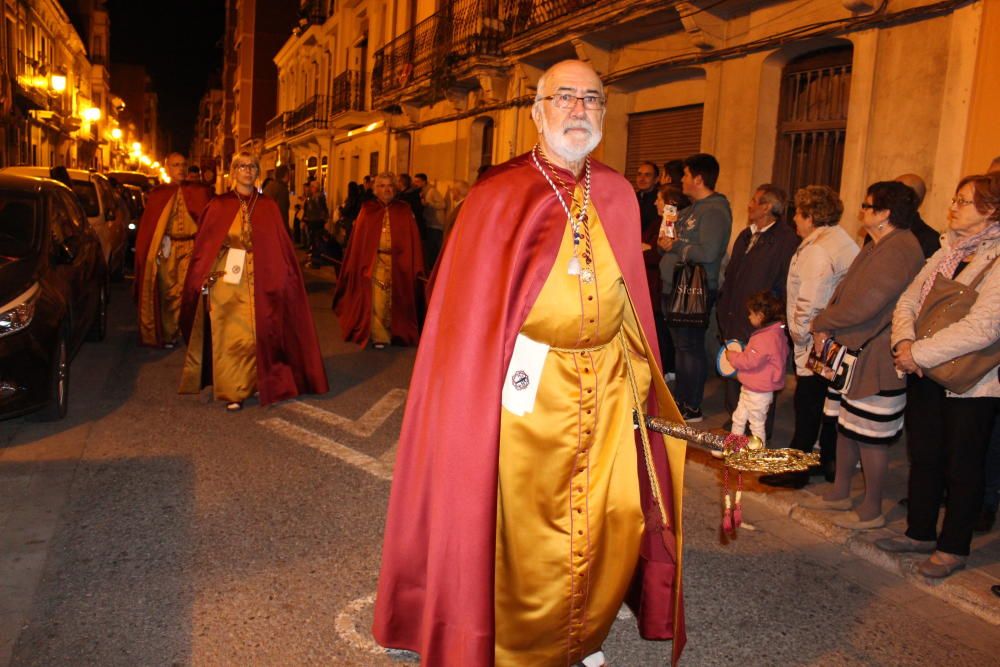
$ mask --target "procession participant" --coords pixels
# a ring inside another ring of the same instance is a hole
[[[540,143],[530,152],[491,169],[471,190],[442,256],[406,406],[388,512],[373,632],[380,645],[417,651],[424,665],[447,666],[604,664],[600,650],[624,598],[628,597],[645,639],[672,639],[675,659],[684,645],[680,566],[684,442],[670,439],[668,452],[658,435],[632,430],[635,407],[680,422],[680,414],[656,369],[655,329],[640,251],[639,213],[635,194],[625,178],[588,157],[602,137],[605,100],[602,83],[588,63],[564,60],[542,75],[532,111]],[[652,380],[658,400],[646,402]]]
[[[172,348],[180,337],[178,319],[181,302],[181,294],[195,241],[198,217],[213,196],[212,188],[199,182],[187,180],[187,160],[181,153],[172,153],[165,159],[165,168],[171,183],[158,186],[149,193],[145,209],[139,223],[136,242],[134,295],[136,299],[140,343],[147,346]]]
[[[258,392],[261,406],[307,393],[326,393],[328,383],[298,260],[275,201],[258,193],[254,184],[260,169],[256,157],[244,150],[235,155],[230,168],[233,190],[214,199],[204,211],[183,293],[181,324],[188,344],[179,393],[197,393],[205,386],[212,385],[215,399],[226,401],[229,411],[240,411],[244,400]]]
[[[339,317],[344,339],[365,346],[370,340],[375,349],[381,349],[394,342],[405,345],[416,344],[419,337],[416,296],[416,279],[424,273],[423,252],[418,230],[411,209],[405,202],[395,199],[394,177],[390,172],[376,176],[374,187],[376,199],[364,202],[356,220],[334,296],[333,307]]]

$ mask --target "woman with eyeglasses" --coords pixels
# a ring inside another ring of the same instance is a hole
[[[238,412],[246,399],[258,393],[261,406],[305,393],[326,393],[328,384],[300,267],[276,203],[258,192],[259,161],[247,151],[236,153],[229,169],[233,190],[212,200],[202,213],[189,272],[184,287],[180,323],[188,344],[179,393],[199,393],[203,387],[212,385],[214,398],[226,402],[227,411]]]
[[[948,211],[948,228],[941,246],[898,300],[893,319],[892,342],[896,368],[910,376],[906,414],[907,440],[910,463],[908,490],[907,530],[904,536],[876,541],[876,545],[885,551],[931,553],[917,568],[926,577],[943,578],[966,565],[974,526],[982,505],[985,459],[994,419],[1000,402],[1000,368],[993,366],[973,386],[960,393],[948,390],[925,373],[972,352],[996,359],[1000,325],[1000,173],[987,176],[970,176],[961,180]],[[966,316],[926,338],[916,328],[915,323],[936,284],[950,279],[979,292]],[[945,516],[940,533],[937,529],[938,513],[946,489]]]
[[[899,182],[877,182],[869,187],[858,215],[859,222],[873,240],[859,252],[825,308],[814,319],[811,326],[814,349],[820,355],[827,340],[833,338],[841,345],[860,352],[854,366],[853,377],[845,393],[827,397],[827,414],[837,413],[838,428],[834,486],[825,496],[801,504],[808,508],[845,511],[834,523],[844,528],[856,530],[875,529],[886,525],[882,509],[882,496],[888,470],[888,447],[898,439],[903,427],[903,412],[906,400],[904,377],[896,372],[889,346],[893,310],[900,295],[918,273],[925,259],[919,243],[909,229],[917,214],[917,197],[912,189]],[[860,458],[866,487],[862,501],[852,513],[851,481]]]

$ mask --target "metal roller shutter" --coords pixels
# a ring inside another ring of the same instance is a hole
[[[700,141],[704,106],[700,104],[629,115],[627,154],[625,176],[632,183],[639,164],[645,161],[652,161],[661,167],[665,162],[675,159],[682,159],[700,151]]]

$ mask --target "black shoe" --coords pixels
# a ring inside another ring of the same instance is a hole
[[[759,479],[760,483],[768,486],[780,488],[801,489],[805,487],[809,481],[809,476],[808,472],[789,472],[766,475],[762,475]]]
[[[686,423],[695,423],[703,421],[703,415],[701,410],[697,408],[692,408],[688,406],[683,406],[681,409],[681,415]]]
[[[999,597],[1000,597],[1000,584],[995,585],[991,586],[991,590],[993,594]]]
[[[976,533],[987,533],[992,530],[995,522],[997,511],[986,508],[983,508],[978,516],[974,525],[973,530]]]

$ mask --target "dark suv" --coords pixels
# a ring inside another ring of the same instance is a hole
[[[48,179],[0,174],[0,420],[41,409],[43,418],[59,419],[65,416],[68,404],[70,362],[84,339],[103,340],[107,329],[108,271],[99,240],[72,190],[58,182]]]

